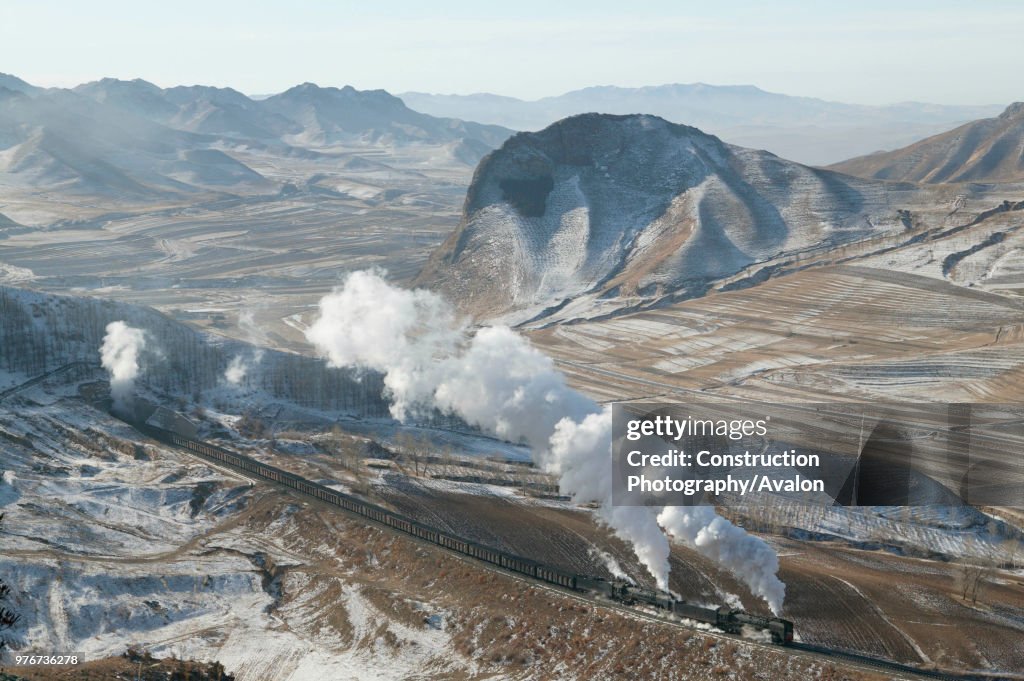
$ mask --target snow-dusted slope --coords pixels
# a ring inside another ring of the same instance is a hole
[[[897,150],[872,154],[835,164],[832,169],[864,177],[932,183],[949,182],[1024,182],[1024,101],[1011,105],[997,117],[978,120]]]
[[[225,164],[223,151],[211,161],[209,155],[219,143],[218,139],[171,128],[155,120],[157,105],[148,99],[133,111],[121,102],[110,103],[105,99],[96,100],[68,90],[50,90],[31,96],[0,88],[0,191],[60,191],[62,195],[96,195],[105,199],[156,200],[230,187],[237,191],[268,192],[276,187],[253,170],[232,159]]]
[[[100,349],[108,323],[121,320],[146,332],[146,346],[140,357],[139,384],[145,389],[176,395],[195,395],[221,390],[230,398],[264,405],[280,400],[294,406],[368,416],[387,415],[382,383],[376,374],[327,368],[321,360],[295,354],[257,349],[248,344],[200,333],[149,308],[93,298],[58,296],[0,286],[0,393],[23,380],[78,362],[99,367]],[[235,385],[228,387],[225,372],[232,364],[245,368]]]
[[[569,304],[594,310],[618,309],[667,296],[683,297],[700,294],[714,282],[771,259],[831,249],[840,245],[907,231],[935,212],[949,209],[946,198],[916,187],[860,179],[787,161],[769,153],[732,146],[694,128],[672,124],[658,117],[587,114],[566,119],[538,133],[520,133],[481,162],[468,193],[461,225],[434,255],[418,282],[436,288],[474,314],[525,321]]]

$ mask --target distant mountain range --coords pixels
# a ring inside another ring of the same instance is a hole
[[[262,180],[259,175],[222,153],[208,149],[214,140],[188,132],[169,128],[119,107],[95,101],[69,90],[34,91],[29,94],[4,88],[0,93],[0,169],[4,174],[3,185],[14,183],[37,190],[51,190],[135,199],[149,199],[164,195],[199,190],[190,179],[204,177],[213,184],[225,186],[241,181]],[[218,172],[209,167],[210,154],[217,154]],[[196,157],[198,151],[207,151],[205,156]]]
[[[930,137],[898,150],[864,156],[833,165],[832,169],[862,177],[930,183],[959,182],[1024,182],[1024,101],[1013,104],[997,117],[975,121],[946,132]]]
[[[880,243],[945,223],[958,191],[857,178],[788,161],[770,153],[733,146],[695,128],[677,125],[654,116],[585,114],[568,118],[535,133],[519,133],[482,161],[469,188],[460,226],[433,255],[416,283],[441,291],[471,314],[516,323],[599,316],[663,301],[702,295],[713,287],[740,287],[753,284],[794,263],[859,243]]]
[[[399,95],[411,108],[437,116],[450,116],[528,131],[540,129],[567,116],[591,112],[618,114],[642,113],[655,115],[676,123],[698,127],[735,144],[764,149],[799,162],[821,165],[884,149],[897,148],[964,122],[997,114],[1001,106],[945,106],[910,102],[886,106],[855,105],[767,92],[753,86],[717,86],[698,83],[629,88],[608,86],[584,88],[557,96],[528,101],[491,94],[441,95],[410,92]]]
[[[14,187],[143,199],[206,190],[222,191],[244,186],[251,190],[266,191],[271,183],[230,155],[232,146],[290,155],[328,153],[338,144],[364,144],[378,147],[422,144],[439,146],[454,159],[472,165],[511,134],[507,129],[418,113],[384,91],[361,91],[304,84],[258,102],[233,89],[196,86],[164,89],[142,80],[104,79],[69,89],[35,87],[16,77],[0,73],[0,171],[7,176],[0,181],[0,189]]]

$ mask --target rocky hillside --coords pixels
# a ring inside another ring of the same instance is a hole
[[[897,150],[859,157],[831,166],[835,170],[863,177],[891,180],[903,180],[928,183],[963,182],[1024,182],[1024,102],[1018,102],[1011,105],[997,117],[978,120]]]
[[[945,218],[952,197],[911,185],[860,179],[787,161],[767,152],[734,147],[693,127],[676,125],[654,116],[586,114],[565,119],[537,133],[519,133],[480,163],[469,189],[460,225],[421,272],[417,283],[439,290],[479,317],[504,317],[508,321],[595,316],[661,300],[691,297],[730,277],[762,279],[772,274],[763,263],[802,258],[844,245],[919,229]]]

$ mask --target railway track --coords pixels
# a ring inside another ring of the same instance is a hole
[[[41,383],[50,378],[67,373],[74,369],[88,370],[96,366],[88,362],[80,361],[68,363],[57,368],[36,376],[20,384],[7,389],[0,392],[0,402],[16,393],[30,388]]]
[[[755,640],[741,635],[714,630],[710,625],[701,626],[609,599],[548,580],[533,578],[518,571],[438,542],[429,540],[387,522],[349,509],[325,497],[323,491],[333,491],[293,474],[269,466],[249,457],[147,426],[131,424],[145,434],[184,450],[206,462],[251,481],[255,479],[272,484],[372,525],[428,546],[445,549],[455,558],[485,569],[593,606],[614,610],[636,619],[701,633],[721,640],[740,641],[745,645],[778,653],[783,652],[816,660],[837,661],[864,671],[893,673],[903,678],[923,678],[950,681],[1020,681],[1024,678],[989,674],[957,673],[923,669],[894,661],[843,650],[795,641],[783,646]],[[288,479],[278,479],[258,472],[260,468],[284,474]],[[312,493],[295,485],[301,482],[308,486]],[[244,465],[235,465],[231,459],[238,459]],[[231,458],[215,455],[219,450]],[[398,516],[392,512],[386,511],[389,515]]]

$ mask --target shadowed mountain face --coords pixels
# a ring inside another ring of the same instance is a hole
[[[441,291],[472,314],[518,322],[609,313],[652,301],[697,296],[730,278],[746,277],[749,283],[771,276],[770,261],[790,260],[872,238],[901,234],[926,219],[927,211],[949,210],[917,187],[859,179],[790,162],[766,152],[735,147],[694,128],[676,125],[656,117],[587,114],[566,119],[539,132],[517,134],[480,163],[469,190],[460,226],[433,256],[417,282]]]
[[[920,141],[902,149],[855,158],[833,165],[833,169],[858,176],[890,180],[904,180],[929,183],[958,182],[1024,182],[1024,101],[1010,105],[999,117],[979,120]]]

